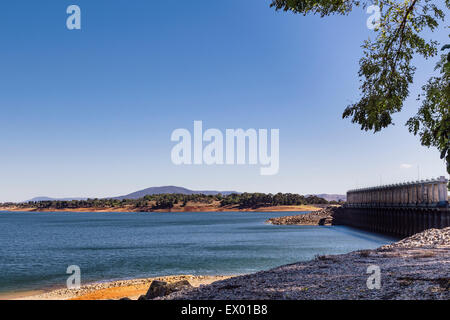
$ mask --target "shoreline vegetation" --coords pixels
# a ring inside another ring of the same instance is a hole
[[[63,201],[59,200],[49,201],[33,201],[21,203],[6,203],[0,204],[0,211],[25,212],[210,212],[233,211],[255,211],[266,212],[289,211],[316,211],[329,204],[340,204],[334,200],[330,202],[322,198],[315,196],[304,196],[290,193],[284,194],[243,193],[239,194],[222,195],[220,194],[214,195],[194,194],[190,195],[178,194],[162,194],[150,195],[137,199],[94,199]]]
[[[201,276],[183,275],[87,284],[78,289],[59,289],[43,293],[17,294],[2,295],[0,299],[51,300],[103,300],[107,299],[120,300],[147,300],[151,299],[180,300],[188,299],[197,300],[236,300],[259,299],[293,300],[365,299],[373,300],[416,299],[429,299],[446,300],[450,299],[450,227],[443,229],[429,229],[394,243],[371,250],[358,250],[346,254],[317,256],[313,260],[280,266],[273,269],[244,275],[232,276]],[[367,285],[368,276],[367,268],[374,265],[380,267],[381,277],[381,285],[379,289],[369,289]],[[164,288],[177,288],[169,291]]]

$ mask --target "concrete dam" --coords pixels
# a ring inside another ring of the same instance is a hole
[[[450,226],[450,212],[447,187],[448,180],[443,176],[436,179],[425,180],[351,190],[347,191],[347,202],[343,207],[339,208],[334,216],[333,225],[346,225],[371,231],[405,237],[432,228],[444,228]]]

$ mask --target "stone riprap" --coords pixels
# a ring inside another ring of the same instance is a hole
[[[419,248],[441,248],[439,247],[447,248],[450,243],[450,227],[443,229],[428,229],[423,232],[416,234],[392,244],[381,247],[382,249],[401,248],[412,248],[410,247]]]
[[[291,216],[286,216],[268,219],[266,222],[275,225],[331,225],[333,221],[333,215],[336,208],[335,206],[330,206],[321,210],[309,213]]]

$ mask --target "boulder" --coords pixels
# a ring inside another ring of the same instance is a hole
[[[167,282],[155,280],[153,280],[145,296],[147,300],[148,299],[152,299],[156,297],[164,296],[168,294],[167,291],[167,286],[168,286]]]
[[[175,282],[169,285],[169,288],[172,294],[172,292],[180,291],[186,289],[192,288],[192,285],[188,282],[190,281],[185,280],[182,280]]]
[[[145,296],[147,300],[168,295],[174,292],[180,291],[186,289],[192,288],[191,284],[186,280],[183,280],[168,284],[168,283],[163,281],[153,280]]]
[[[328,216],[324,218],[321,218],[319,221],[319,225],[322,226],[328,225],[332,225],[333,221],[333,217],[332,216]]]

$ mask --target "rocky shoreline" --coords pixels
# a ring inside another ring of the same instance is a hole
[[[340,255],[319,256],[312,261],[296,263],[282,266],[269,270],[215,282],[209,285],[177,292],[155,299],[186,299],[193,300],[216,299],[221,300],[235,299],[239,300],[252,299],[262,299],[327,300],[331,299],[358,300],[407,300],[412,299],[416,300],[429,299],[446,300],[450,299],[450,227],[443,229],[430,229],[390,245],[383,246],[373,250],[362,250]],[[380,289],[369,289],[367,283],[371,273],[367,271],[372,266],[380,269]]]
[[[337,207],[335,206],[329,206],[320,210],[304,214],[297,215],[291,216],[286,216],[268,219],[266,222],[275,225],[331,225],[333,221],[333,216],[334,212]]]
[[[78,289],[72,289],[62,288],[36,294],[18,293],[13,293],[9,296],[0,297],[0,300],[6,299],[21,300],[107,300],[111,299],[116,300],[120,299],[126,296],[132,299],[137,299],[147,292],[152,283],[157,282],[163,282],[169,284],[188,281],[194,287],[211,283],[215,281],[226,279],[232,276],[216,276],[174,275],[159,277],[124,280],[105,282],[96,282],[83,285]]]

